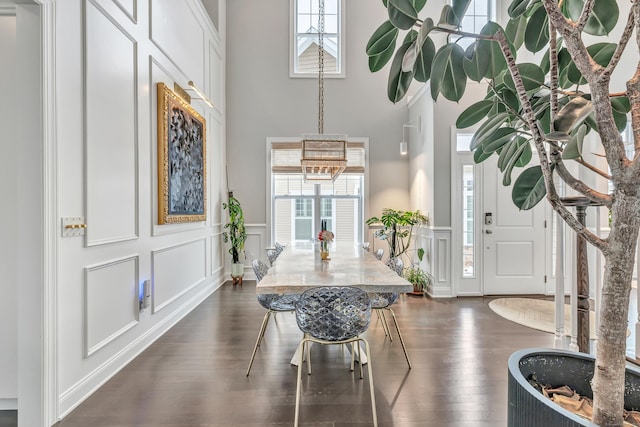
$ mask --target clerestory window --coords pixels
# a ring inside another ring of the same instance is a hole
[[[290,77],[317,77],[319,58],[319,0],[291,0],[291,24],[292,32],[290,46]],[[324,47],[323,70],[326,77],[344,77],[344,45],[343,41],[344,25],[344,0],[324,0],[324,22],[323,43]]]

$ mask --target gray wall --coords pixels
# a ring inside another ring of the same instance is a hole
[[[317,115],[318,79],[289,78],[290,0],[264,1],[234,0],[227,3],[227,161],[230,187],[242,203],[248,223],[261,224],[266,223],[265,181],[267,177],[266,154],[266,137],[295,137],[303,133],[317,131]],[[402,125],[409,118],[405,100],[394,106],[386,97],[388,67],[373,75],[368,69],[365,47],[369,37],[386,18],[386,11],[380,2],[365,0],[347,0],[346,5],[346,79],[325,79],[325,133],[345,133],[352,137],[369,137],[370,196],[369,209],[364,216],[379,215],[383,207],[409,209],[409,183],[408,160],[399,155],[399,142],[402,136]]]

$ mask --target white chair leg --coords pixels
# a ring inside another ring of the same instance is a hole
[[[272,312],[268,310],[264,317],[263,316],[263,321],[253,350],[251,358],[250,363],[247,370],[246,375],[248,377],[253,364],[257,349],[260,345],[266,329],[271,313]]]
[[[397,319],[394,312],[391,308],[387,308],[387,310],[389,310],[392,315],[395,324],[399,337],[405,356],[407,362],[410,370],[412,368],[409,357],[403,338],[398,324]]]
[[[299,407],[300,403],[301,391],[302,382],[301,377],[303,358],[304,350],[305,352],[306,342],[305,338],[304,336],[299,345],[299,357],[297,373],[297,380],[296,397],[295,408],[294,427],[298,427],[299,419]]]
[[[373,427],[378,427],[377,418],[377,413],[375,399],[374,383],[373,381],[371,361],[370,352],[370,348],[368,343],[365,339],[361,338],[360,339],[365,345],[365,353],[368,359],[367,368],[368,370],[371,399],[373,419]]]

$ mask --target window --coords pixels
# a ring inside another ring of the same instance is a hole
[[[316,237],[320,229],[321,220],[326,220],[327,228],[333,232],[336,240],[361,242],[363,233],[363,197],[365,149],[363,142],[347,142],[347,168],[335,181],[305,182],[300,169],[301,142],[273,142],[271,144],[271,226],[273,240],[281,242],[308,241]]]
[[[478,34],[489,21],[495,21],[495,0],[471,0],[466,13],[461,24],[461,31]],[[474,39],[468,38],[459,38],[458,44],[460,44],[465,49],[474,42]]]
[[[291,21],[292,33],[290,47],[291,54],[290,67],[290,77],[317,77],[318,69],[318,41],[319,0],[291,0],[292,17]],[[343,55],[343,36],[344,0],[324,0],[324,31],[323,35],[324,55],[324,69],[325,77],[344,77]]]

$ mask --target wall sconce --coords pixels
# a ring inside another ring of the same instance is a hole
[[[213,104],[205,94],[195,85],[193,81],[189,80],[188,85],[191,89],[197,93],[199,97],[197,98],[191,98],[194,99],[199,99],[206,103],[209,107],[214,108]]]
[[[403,129],[402,140],[400,143],[400,154],[403,155],[407,155],[408,153],[408,144],[406,140],[405,139],[405,128],[409,127],[410,128],[418,128],[418,126],[407,124],[403,124]]]

